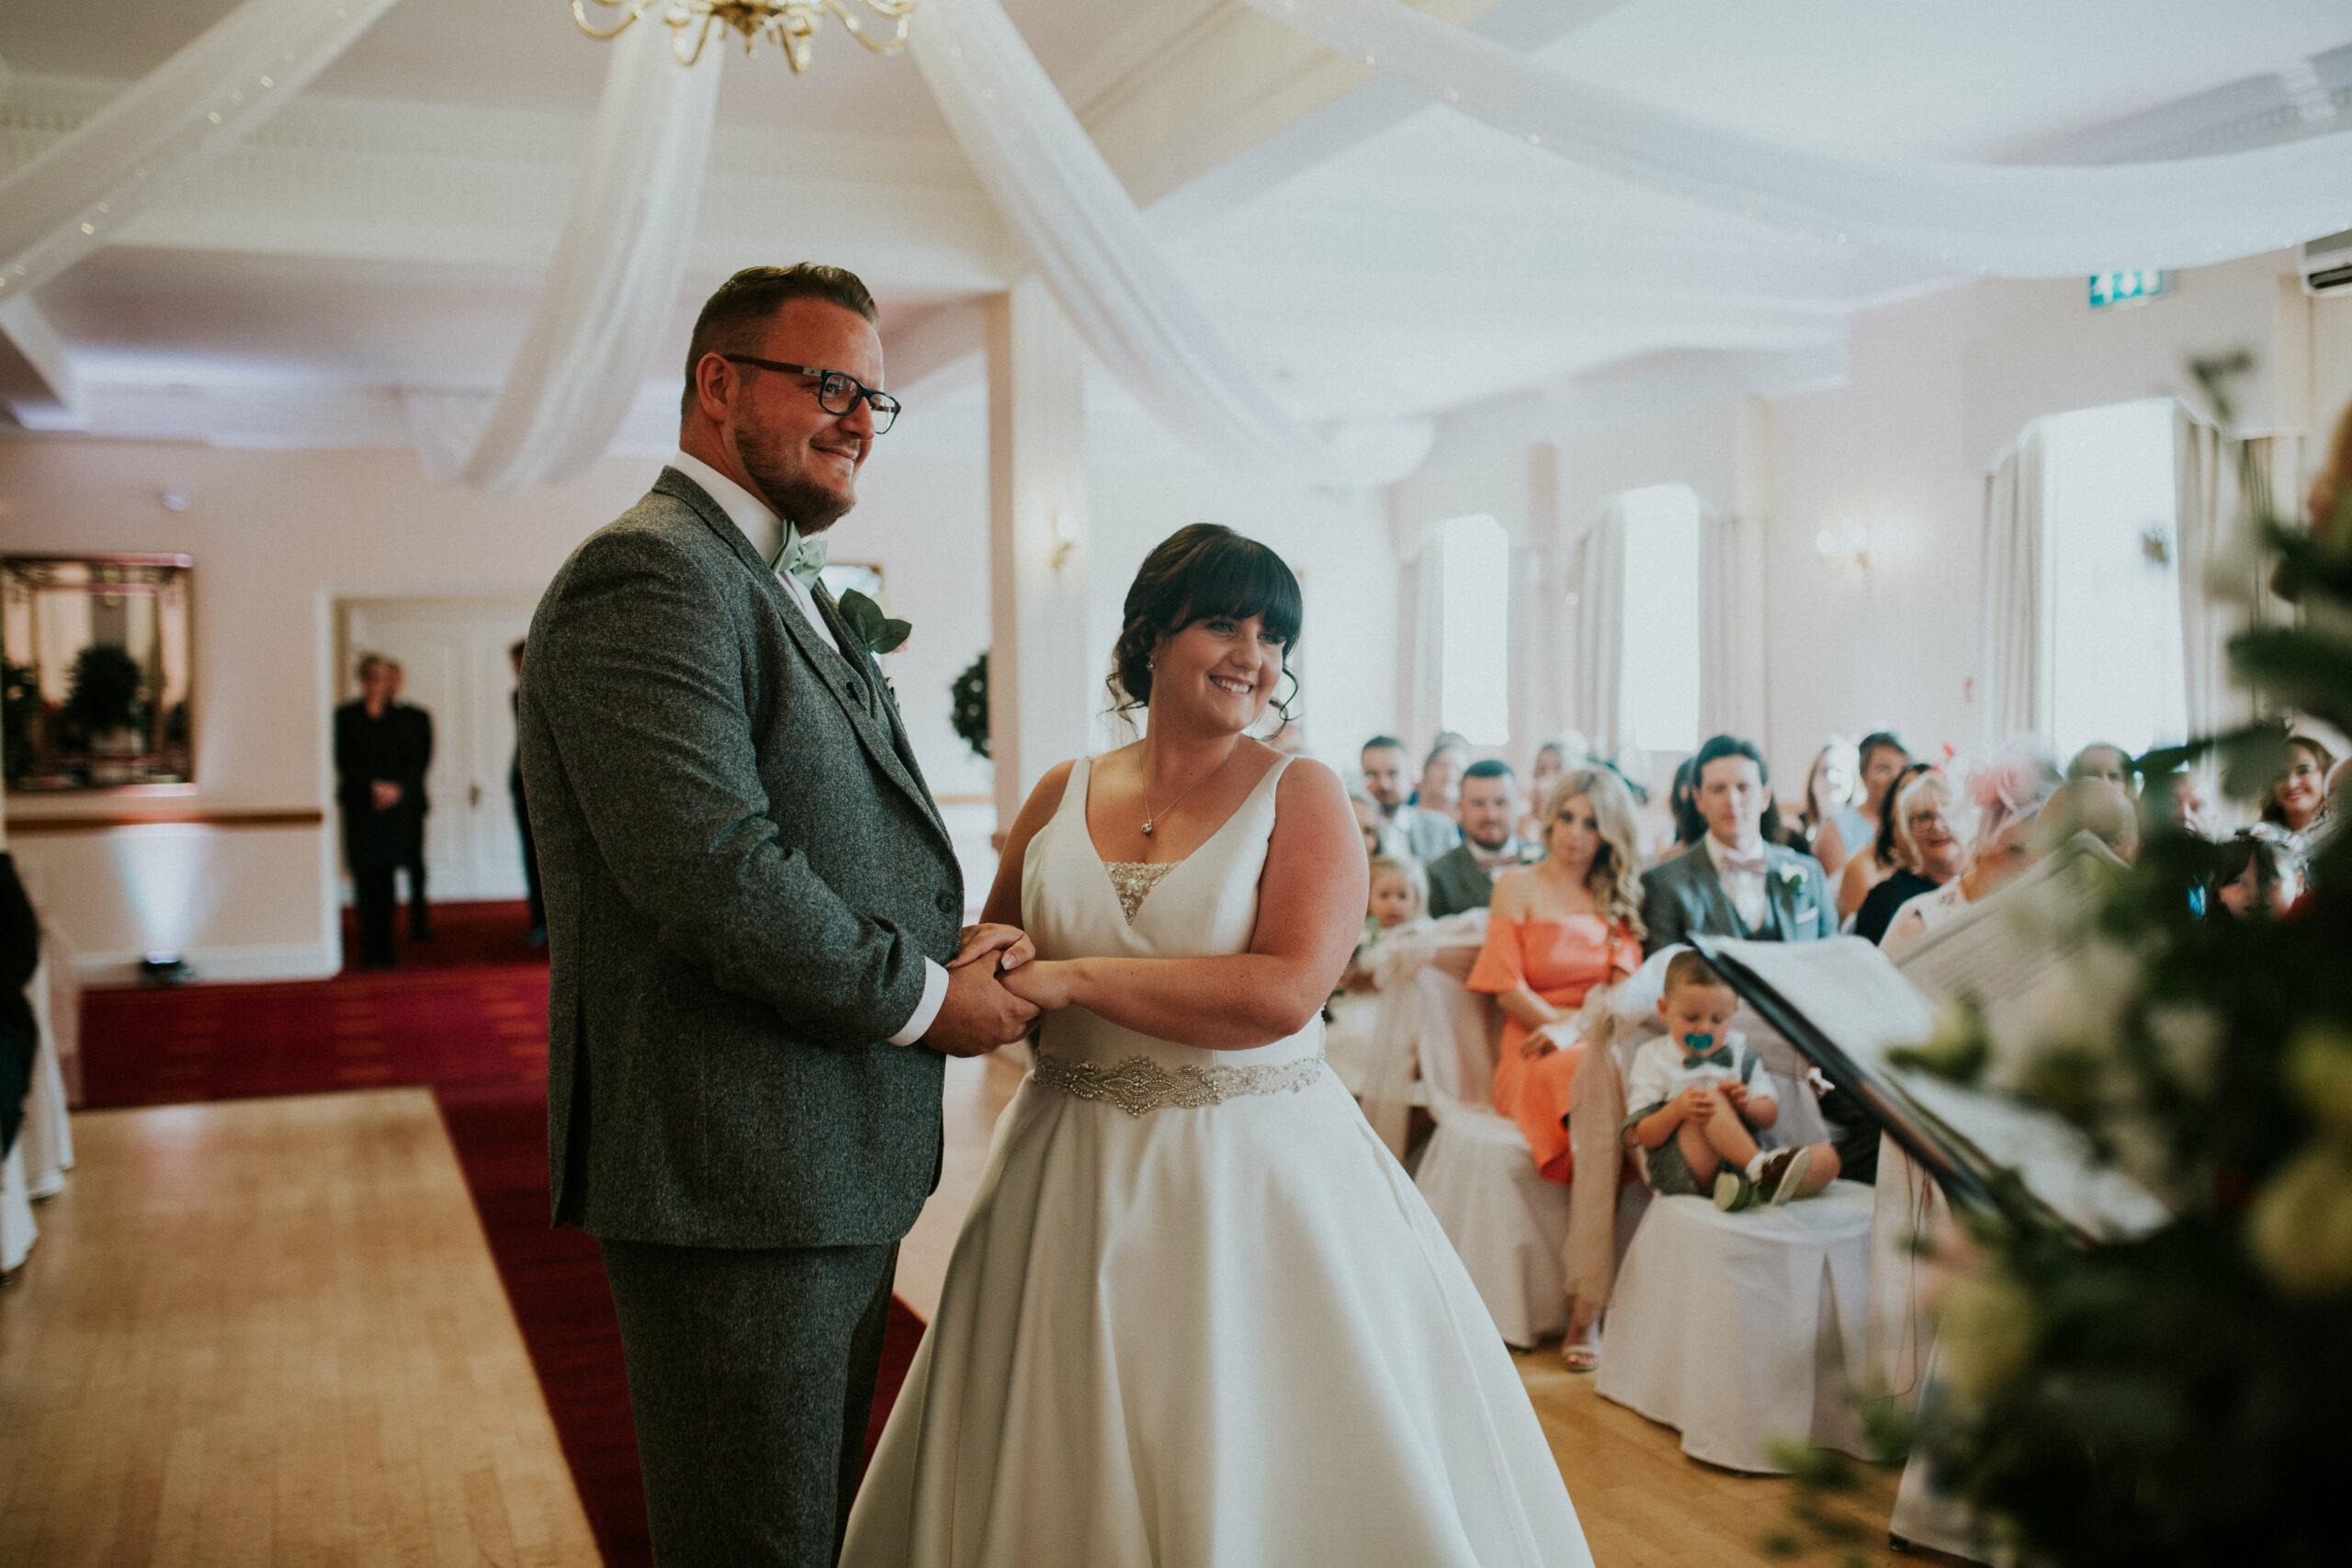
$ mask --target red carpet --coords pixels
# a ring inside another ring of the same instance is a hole
[[[578,1230],[550,1228],[546,1141],[545,957],[520,948],[521,903],[435,906],[435,942],[403,945],[403,972],[345,974],[326,981],[85,992],[82,1046],[87,1106],[141,1105],[405,1085],[432,1085],[604,1561],[616,1568],[650,1563],[642,1493],[616,1324],[594,1241]],[[867,1440],[868,1458],[921,1339],[922,1320],[894,1299]]]

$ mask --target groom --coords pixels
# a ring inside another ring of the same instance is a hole
[[[955,856],[877,665],[818,580],[822,533],[854,507],[855,477],[890,416],[872,298],[850,272],[805,265],[737,273],[703,307],[688,352],[680,449],[640,502],[586,540],[556,574],[530,626],[519,710],[521,757],[541,867],[550,937],[549,1136],[554,1216],[597,1237],[621,1329],[656,1561],[662,1566],[831,1563],[863,1455],[899,1242],[938,1180],[943,1055],[973,1055],[1024,1035],[1035,1011],[998,985],[996,962],[957,964],[963,887]],[[963,957],[1005,945],[1018,933],[989,927],[966,934]]]

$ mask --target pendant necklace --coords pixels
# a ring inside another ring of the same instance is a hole
[[[1223,761],[1180,794],[1165,810],[1171,813],[1184,797],[1218,773],[1238,750],[1238,743]],[[1141,831],[1147,838],[1154,834],[1157,817],[1167,813],[1151,811],[1147,784],[1144,794],[1147,815],[1141,825]],[[1151,774],[1148,766],[1146,776],[1147,782]]]

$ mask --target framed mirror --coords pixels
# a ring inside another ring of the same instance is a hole
[[[0,737],[7,790],[20,793],[107,790],[180,794],[193,788],[191,559],[178,555],[0,558],[0,656],[5,656],[5,728]]]

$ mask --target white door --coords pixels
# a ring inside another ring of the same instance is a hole
[[[401,664],[406,679],[401,700],[427,711],[434,724],[435,750],[425,786],[430,805],[424,833],[429,897],[435,901],[520,899],[526,889],[508,784],[514,742],[509,648],[525,636],[535,604],[527,600],[352,600],[342,604],[345,656],[337,703],[356,697],[356,660],[364,653],[379,653]]]

